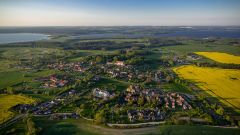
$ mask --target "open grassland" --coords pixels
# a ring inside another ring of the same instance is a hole
[[[239,110],[240,106],[240,70],[228,69],[211,68],[205,67],[200,67],[189,65],[185,66],[178,67],[173,69],[175,73],[176,73],[181,77],[184,79],[190,80],[197,83],[197,84],[201,89],[205,90],[211,95],[218,98],[218,99],[226,105],[233,107],[237,110]]]
[[[221,63],[234,64],[240,64],[240,56],[231,55],[226,53],[214,52],[195,52],[196,54],[201,55],[208,58]]]
[[[34,99],[29,98],[21,95],[11,95],[1,94],[0,97],[0,123],[1,123],[8,120],[9,119],[15,114],[9,110],[12,107],[18,104],[30,104],[34,102]]]

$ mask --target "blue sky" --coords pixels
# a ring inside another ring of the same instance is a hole
[[[0,0],[0,26],[108,26],[131,25],[150,25],[159,26],[186,25],[184,26],[193,25],[240,25],[240,0]]]

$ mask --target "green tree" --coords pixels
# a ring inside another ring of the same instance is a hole
[[[105,114],[104,110],[99,111],[97,114],[96,112],[95,119],[96,123],[105,123],[106,119],[105,118]]]
[[[222,107],[218,107],[220,108],[216,109],[216,113],[220,115],[223,115],[224,113],[224,109]]]
[[[37,133],[37,128],[36,130],[35,125],[31,118],[28,118],[26,122],[27,122],[27,131],[28,131],[27,135],[36,135]]]
[[[13,94],[13,88],[9,86],[6,88],[7,93],[9,94]]]
[[[95,61],[98,63],[99,63],[103,62],[103,58],[101,56],[97,56]]]
[[[139,97],[137,102],[139,106],[142,106],[144,103],[144,98],[141,96]]]

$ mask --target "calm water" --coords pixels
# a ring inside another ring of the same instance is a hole
[[[41,34],[31,33],[12,33],[10,34],[0,34],[0,44],[12,43],[23,42],[35,41],[40,40],[48,39],[48,35]]]

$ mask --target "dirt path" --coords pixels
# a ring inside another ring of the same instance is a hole
[[[128,129],[120,129],[106,128],[101,126],[93,125],[92,124],[92,128],[93,128],[100,133],[102,133],[104,135],[110,135],[108,134],[115,135],[138,135],[145,134],[158,133],[160,130],[159,126],[151,127],[140,128]]]

